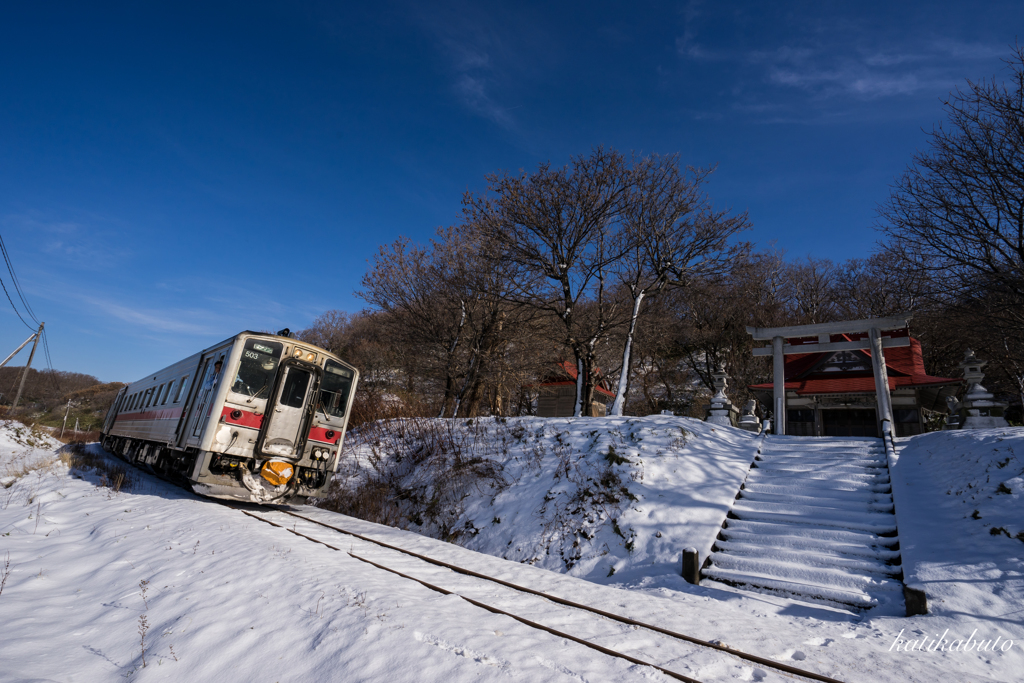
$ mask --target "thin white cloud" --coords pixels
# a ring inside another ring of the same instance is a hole
[[[768,74],[768,80],[776,84],[800,88],[825,97],[845,94],[863,98],[873,98],[900,95],[911,95],[924,89],[933,87],[943,81],[926,81],[913,73],[899,74],[875,73],[856,64],[846,64],[833,69],[814,69],[772,68]]]
[[[81,300],[103,315],[122,321],[149,331],[199,335],[213,334],[219,326],[216,322],[216,316],[209,311],[185,310],[167,310],[163,311],[147,310],[94,297],[82,296]],[[196,322],[205,318],[205,322]]]
[[[0,218],[0,226],[6,231],[14,231],[33,235],[40,251],[64,265],[73,263],[75,267],[90,270],[99,270],[112,267],[129,258],[131,254],[116,238],[115,232],[100,226],[111,222],[101,216],[88,216],[90,225],[74,220],[58,220],[48,219],[38,212],[11,214]]]
[[[488,94],[486,82],[483,78],[473,76],[469,74],[462,74],[457,80],[454,87],[465,105],[474,112],[492,121],[502,127],[511,130],[515,128],[516,124],[508,109],[497,104]]]
[[[963,41],[940,36],[897,35],[866,25],[861,19],[837,16],[826,19],[795,19],[785,34],[786,45],[706,49],[699,40],[699,24],[711,25],[712,19],[719,30],[724,16],[703,17],[697,3],[689,3],[684,11],[684,29],[676,44],[677,53],[685,60],[733,65],[737,75],[736,87],[729,89],[741,104],[738,108],[753,111],[776,91],[782,96],[787,91],[802,91],[810,102],[822,104],[830,100],[856,100],[865,102],[951,89],[973,73],[971,62],[991,62],[995,57],[1007,54],[1007,46]]]
[[[523,21],[518,12],[487,11],[471,3],[456,2],[447,6],[433,6],[417,16],[420,25],[437,43],[451,70],[451,91],[461,104],[474,114],[489,120],[504,129],[515,132],[519,129],[516,119],[510,112],[516,108],[501,102],[502,82],[509,70],[521,70],[525,54],[535,41],[536,27]]]

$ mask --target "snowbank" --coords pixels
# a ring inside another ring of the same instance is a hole
[[[976,619],[1024,622],[1024,428],[965,430],[932,433],[900,440],[896,460],[891,470],[905,582],[926,592],[930,613],[938,615],[969,615]]]
[[[13,483],[16,478],[28,472],[53,462],[56,458],[55,451],[64,444],[52,437],[46,428],[30,427],[14,420],[0,420],[0,485],[7,486]]]

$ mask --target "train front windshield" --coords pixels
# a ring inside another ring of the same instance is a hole
[[[351,390],[353,375],[352,371],[333,360],[327,359],[320,388],[320,396],[318,409],[327,414],[328,417],[344,418],[349,395]]]
[[[274,382],[283,348],[283,344],[279,342],[250,338],[246,340],[243,350],[238,372],[231,388],[233,392],[243,395],[250,401],[254,398],[266,398]]]

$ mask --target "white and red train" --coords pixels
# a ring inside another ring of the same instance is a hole
[[[358,377],[358,370],[322,348],[289,337],[286,329],[277,335],[243,332],[125,387],[118,395],[102,426],[102,446],[133,464],[190,487],[193,491],[211,497],[265,503],[280,503],[324,496],[332,473],[336,471]]]

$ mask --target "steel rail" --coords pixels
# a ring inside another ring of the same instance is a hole
[[[837,679],[714,643],[580,603],[500,579],[423,555],[364,535],[289,511],[275,508],[274,511],[294,517],[424,561],[458,573],[492,582],[514,590],[540,597],[561,605],[596,614],[617,622],[647,629],[672,638],[717,651],[779,671],[826,683],[844,683]],[[238,508],[234,508],[252,517],[287,530],[319,543],[327,544]],[[521,621],[519,617],[508,615]],[[352,555],[358,559],[369,561]],[[571,636],[563,636],[574,640]],[[678,678],[678,674],[670,674]]]
[[[528,626],[577,643],[607,655],[625,660],[631,663],[656,669],[662,673],[685,683],[702,683],[697,679],[692,678],[638,658],[604,647],[581,638],[524,618],[517,615],[403,573],[327,543],[239,508],[233,508],[249,516],[305,539],[322,545],[333,550],[345,553],[355,559],[419,584],[429,589],[445,595],[454,595],[473,605],[492,613],[509,617]]]

